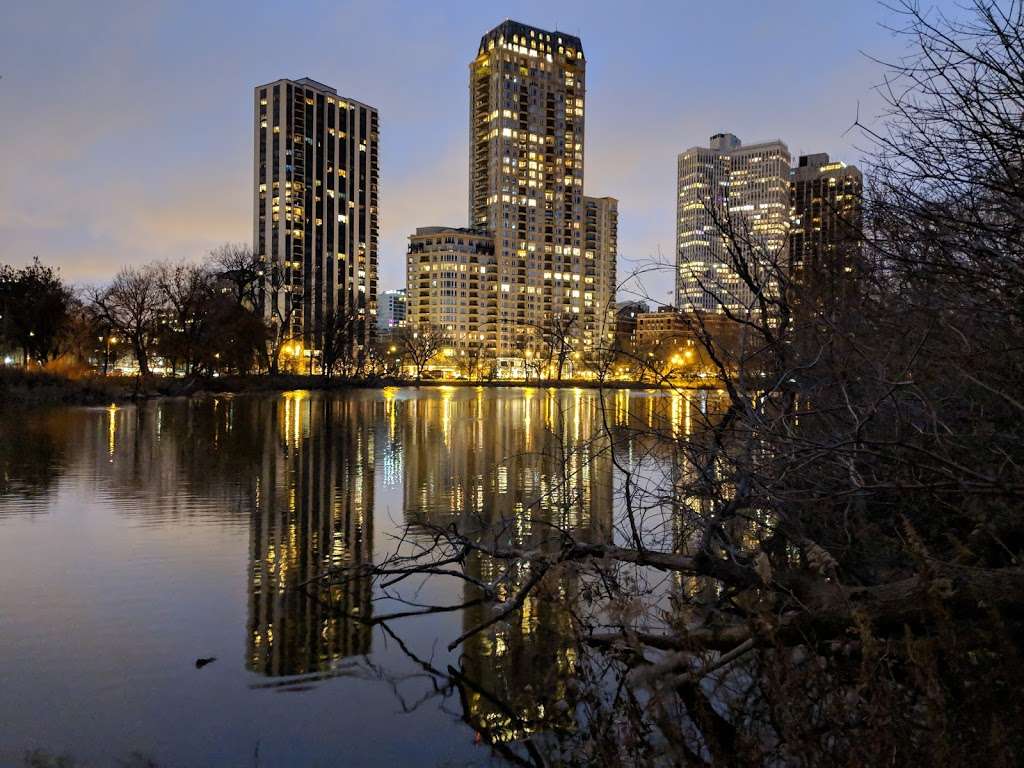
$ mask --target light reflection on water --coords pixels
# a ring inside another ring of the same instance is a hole
[[[544,546],[553,526],[593,542],[613,540],[617,472],[602,427],[655,426],[679,438],[691,430],[695,412],[708,409],[705,393],[688,396],[621,390],[604,395],[584,390],[444,388],[181,399],[110,408],[61,408],[0,417],[0,765],[18,761],[26,749],[41,747],[102,763],[139,749],[167,765],[230,764],[310,764],[344,758],[347,764],[387,764],[486,761],[489,754],[473,742],[521,737],[490,699],[498,695],[532,728],[558,727],[563,675],[575,664],[566,626],[580,586],[561,577],[550,600],[528,600],[518,615],[467,642],[460,667],[481,684],[460,704],[465,723],[433,704],[402,715],[389,687],[358,672],[367,656],[373,667],[401,671],[409,660],[379,630],[345,617],[393,610],[358,580],[324,587],[314,578],[325,569],[377,561],[392,552],[406,524],[456,522],[469,531],[500,522],[505,544]],[[447,642],[481,619],[475,611],[410,621],[399,628],[412,648],[442,664],[461,662],[443,651]],[[466,597],[454,586],[427,583],[419,597],[453,604]],[[619,464],[634,462],[635,440],[615,443]],[[474,560],[475,575],[488,579],[495,564]],[[211,655],[218,661],[197,671],[193,660]]]

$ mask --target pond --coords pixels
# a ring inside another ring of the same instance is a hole
[[[397,549],[409,523],[473,525],[505,520],[512,539],[526,541],[540,520],[587,540],[612,540],[620,474],[636,458],[633,437],[602,443],[606,426],[659,425],[682,434],[705,399],[661,392],[560,389],[442,387],[171,399],[105,408],[65,407],[0,415],[0,764],[19,764],[28,749],[43,749],[102,766],[139,752],[162,766],[229,765],[472,765],[493,761],[490,743],[520,739],[505,705],[520,713],[517,722],[540,722],[561,696],[558,680],[574,654],[558,629],[566,614],[557,606],[530,606],[449,653],[447,644],[478,619],[468,610],[405,620],[392,627],[402,640],[358,620],[398,609],[359,580],[332,586],[326,596],[306,586],[325,570],[380,561]],[[409,654],[471,673],[481,686],[466,696],[435,696]],[[458,584],[430,582],[417,595],[424,601],[456,604],[466,598]],[[561,599],[574,600],[570,584]]]

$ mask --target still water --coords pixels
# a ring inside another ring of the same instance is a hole
[[[510,536],[528,540],[535,520],[544,519],[588,539],[613,539],[617,476],[634,449],[628,440],[611,450],[595,437],[609,424],[665,422],[671,432],[688,430],[694,401],[656,392],[599,393],[579,390],[425,388],[176,399],[109,408],[61,408],[0,414],[0,765],[19,765],[26,750],[40,748],[104,766],[139,751],[162,766],[245,765],[475,765],[494,759],[487,743],[521,737],[480,694],[433,696],[428,682],[408,676],[417,670],[405,651],[469,672],[538,725],[560,696],[559,672],[572,662],[573,649],[558,640],[563,611],[537,606],[449,653],[446,644],[479,618],[457,612],[412,619],[395,626],[406,648],[382,631],[344,615],[376,616],[397,609],[364,584],[352,583],[318,595],[300,587],[325,569],[378,561],[395,551],[407,523],[510,520]],[[456,604],[465,598],[459,586],[428,583],[420,598]],[[198,669],[197,658],[217,659]]]

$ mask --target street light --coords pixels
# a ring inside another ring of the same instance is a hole
[[[97,338],[102,344],[105,340],[104,352],[103,375],[107,376],[109,367],[111,346],[117,344],[117,338],[112,336],[103,337],[102,335]]]

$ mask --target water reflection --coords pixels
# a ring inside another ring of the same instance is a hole
[[[66,455],[72,444],[68,432],[68,419],[55,412],[32,419],[24,419],[20,413],[0,413],[0,498],[7,496],[19,498],[23,501],[44,499],[63,470],[66,462]]]
[[[270,676],[303,675],[331,670],[342,658],[370,653],[372,632],[367,625],[350,617],[370,617],[372,610],[369,582],[356,578],[325,587],[318,578],[326,569],[356,566],[372,562],[375,434],[375,403],[368,400],[326,400],[295,391],[276,403],[277,434],[268,435],[261,470],[253,480],[249,576],[249,609],[246,662],[249,669]]]
[[[127,526],[156,529],[208,525],[248,538],[247,556],[237,563],[238,584],[246,588],[245,626],[237,628],[239,666],[268,686],[300,675],[303,683],[340,674],[351,660],[387,652],[362,619],[375,615],[374,597],[366,580],[344,579],[327,585],[315,578],[328,568],[353,568],[386,557],[406,524],[426,536],[428,527],[454,525],[506,547],[555,551],[566,537],[603,544],[623,536],[615,527],[624,468],[666,472],[660,487],[677,524],[664,531],[681,550],[690,534],[678,522],[700,508],[698,502],[677,498],[674,489],[690,481],[664,451],[665,441],[645,438],[651,428],[682,441],[709,410],[708,396],[620,390],[604,395],[584,390],[439,388],[418,390],[390,389],[325,395],[316,393],[167,400],[134,406],[56,409],[0,419],[0,521],[30,509],[43,513],[58,488],[100,500]],[[581,578],[569,569],[545,578],[518,611],[468,639],[458,659],[464,716],[482,740],[496,744],[516,740],[531,732],[571,727],[574,704],[570,680],[578,663],[573,624],[587,608]],[[533,575],[523,565],[474,556],[468,563],[470,574],[486,582],[505,576],[503,597],[508,601]],[[482,623],[489,615],[477,607],[435,622],[418,647],[429,650]],[[223,621],[197,605],[189,619],[199,624]],[[181,656],[196,652],[183,632]],[[161,599],[187,601],[171,593]],[[191,568],[186,558],[174,567]],[[410,623],[412,635],[425,631]]]
[[[599,427],[600,412],[592,396],[581,391],[526,389],[521,397],[486,397],[481,389],[472,395],[443,392],[439,399],[413,399],[402,404],[402,440],[407,471],[404,485],[406,519],[411,525],[458,526],[460,530],[488,537],[489,542],[506,548],[554,550],[562,544],[563,534],[592,544],[612,541],[613,478],[610,440]],[[547,576],[514,616],[468,638],[462,659],[464,707],[467,719],[486,742],[497,743],[516,740],[533,731],[568,726],[573,711],[565,684],[576,658],[572,630],[573,613],[578,610],[578,587],[575,576]],[[487,583],[506,575],[498,596],[509,601],[533,575],[522,563],[506,563],[476,555],[467,563],[470,576]],[[463,612],[463,632],[476,627],[488,617],[486,608],[478,606]],[[468,589],[463,599],[474,598]]]
[[[523,397],[486,397],[482,389],[472,392],[442,392],[440,398],[414,398],[399,402],[400,437],[405,468],[404,505],[406,519],[411,525],[421,521],[439,525],[457,523],[463,531],[501,529],[504,542],[514,546],[526,546],[554,540],[553,532],[564,530],[587,541],[603,540],[609,535],[612,516],[612,478],[608,440],[599,432],[593,399],[583,401],[581,391],[526,390]]]

